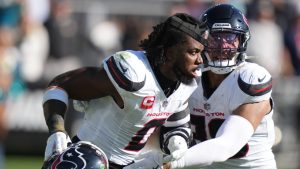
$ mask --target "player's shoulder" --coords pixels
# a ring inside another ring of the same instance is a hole
[[[147,66],[145,53],[141,51],[134,51],[128,50],[126,51],[120,51],[115,53],[115,54],[108,58],[104,61],[107,67],[109,72],[114,79],[118,84],[120,87],[128,91],[136,91],[140,89],[144,86],[145,82]]]
[[[238,84],[241,90],[245,93],[252,96],[260,96],[270,92],[272,89],[272,78],[269,72],[263,67],[255,63],[246,62],[238,68],[237,73],[238,71],[237,78]]]

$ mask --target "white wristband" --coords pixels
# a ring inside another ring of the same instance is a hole
[[[43,100],[43,104],[47,101],[53,99],[58,100],[64,102],[68,107],[68,95],[65,90],[62,89],[57,87],[55,87],[47,89],[44,95]]]

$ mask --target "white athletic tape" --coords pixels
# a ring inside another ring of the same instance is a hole
[[[47,89],[44,95],[43,100],[43,104],[47,101],[53,99],[58,100],[64,102],[68,107],[68,95],[65,90],[64,90],[60,88],[51,88]]]

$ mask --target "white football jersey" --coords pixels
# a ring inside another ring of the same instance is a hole
[[[189,105],[191,113],[191,119],[193,136],[196,142],[198,143],[215,137],[218,130],[221,125],[226,118],[233,113],[234,110],[243,104],[257,102],[271,99],[272,85],[271,75],[262,67],[254,63],[245,62],[232,72],[219,86],[209,98],[205,98],[203,95],[203,90],[201,78],[199,78],[199,85],[189,100]],[[224,162],[214,163],[210,166],[202,168],[221,169],[235,169],[246,168],[275,169],[276,165],[271,148],[275,140],[274,125],[272,118],[273,110],[272,111],[265,116],[249,141],[235,156]]]
[[[174,126],[181,125],[189,121],[190,117],[188,113],[184,116],[180,115],[187,107],[187,100],[196,88],[197,84],[195,80],[189,86],[181,83],[174,93],[167,98],[158,83],[144,52],[140,51],[121,51],[107,58],[103,62],[103,66],[107,73],[110,79],[124,101],[124,108],[120,108],[110,96],[92,100],[85,104],[85,115],[83,124],[77,135],[80,140],[85,140],[90,141],[102,149],[106,153],[108,160],[120,165],[126,165],[132,162],[137,155],[145,145],[150,135],[161,125],[170,126]],[[165,120],[174,113],[178,113],[180,119]]]

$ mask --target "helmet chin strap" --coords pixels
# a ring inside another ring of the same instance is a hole
[[[211,71],[216,74],[226,74],[231,72],[237,67],[235,66],[231,67],[224,67],[224,68],[210,67],[210,69]]]

